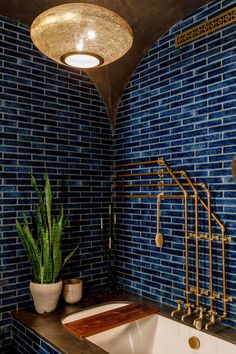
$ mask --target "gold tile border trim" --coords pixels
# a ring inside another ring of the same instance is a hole
[[[187,43],[194,41],[196,39],[213,32],[227,25],[236,21],[236,7],[234,7],[214,17],[209,20],[187,30],[175,37],[175,48],[180,47]]]

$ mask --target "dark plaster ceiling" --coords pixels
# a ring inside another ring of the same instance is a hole
[[[134,42],[130,51],[122,58],[104,67],[91,69],[86,71],[89,76],[96,86],[100,93],[107,107],[112,129],[114,130],[116,114],[121,97],[126,86],[135,68],[146,53],[162,35],[174,24],[179,20],[194,12],[199,7],[211,1],[212,0],[93,0],[85,0],[81,1],[65,0],[0,0],[0,15],[15,19],[26,25],[30,26],[36,16],[42,12],[54,6],[66,3],[81,2],[91,3],[105,7],[115,12],[125,19],[130,25],[134,33]]]

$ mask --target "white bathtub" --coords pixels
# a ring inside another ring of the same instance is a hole
[[[86,338],[87,339],[111,354],[194,354],[236,354],[236,345],[220,339],[177,322],[156,314],[143,319],[109,330],[103,332]],[[127,305],[127,302],[102,305],[75,313],[64,318],[62,323],[68,323],[86,317]],[[198,338],[200,342],[200,349],[194,349],[189,347],[188,339],[193,336]]]

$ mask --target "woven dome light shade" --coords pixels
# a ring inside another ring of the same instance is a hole
[[[83,69],[106,65],[120,58],[131,48],[133,41],[133,34],[132,30],[126,21],[114,12],[100,6],[84,3],[71,3],[54,7],[40,14],[33,22],[31,28],[31,37],[34,44],[44,55],[61,64]]]

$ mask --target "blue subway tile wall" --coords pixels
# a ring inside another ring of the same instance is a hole
[[[33,331],[28,328],[24,326],[18,321],[14,318],[12,325],[12,345],[9,352],[11,354],[61,354],[60,350],[52,346],[34,333]]]
[[[27,28],[9,19],[1,18],[0,22],[1,110],[0,135],[0,247],[0,274],[1,312],[0,316],[1,330],[0,336],[1,348],[8,346],[11,321],[10,310],[31,305],[32,303],[28,288],[31,277],[31,269],[24,250],[15,229],[15,219],[22,216],[23,210],[33,212],[32,204],[37,201],[32,189],[30,178],[31,172],[41,183],[44,174],[47,170],[52,183],[53,192],[57,202],[64,201],[68,221],[63,242],[65,255],[80,242],[80,250],[63,270],[63,277],[82,277],[86,288],[99,288],[106,281],[107,263],[103,258],[101,239],[99,228],[101,214],[106,216],[110,195],[110,182],[112,159],[112,150],[110,126],[105,108],[96,89],[85,74],[81,72],[69,71],[42,56],[32,45]]]
[[[231,163],[236,150],[236,124],[235,93],[236,45],[235,36],[236,24],[233,23],[204,37],[198,39],[180,48],[175,48],[174,43],[175,37],[183,31],[235,6],[235,1],[215,0],[173,26],[149,51],[134,73],[122,98],[116,125],[115,144],[116,164],[148,160],[163,157],[174,170],[186,170],[193,181],[206,183],[212,194],[212,208],[226,226],[226,233],[232,237],[232,242],[226,246],[227,294],[234,297],[234,301],[228,305],[229,315],[225,323],[236,328],[236,224],[235,220],[236,204],[236,186],[231,174]],[[162,202],[160,227],[164,237],[164,246],[161,250],[155,246],[157,204],[156,200],[136,198],[136,199],[116,199],[116,207],[118,227],[117,266],[119,284],[126,290],[175,306],[175,300],[179,298],[184,299],[185,293],[185,264],[183,202],[179,200],[166,200]],[[202,239],[199,243],[200,259],[200,287],[209,289],[208,243]],[[216,241],[213,246],[214,275],[214,289],[222,294],[221,243]],[[195,242],[190,240],[189,250],[190,284],[195,287]],[[207,215],[199,206],[200,232],[207,232]],[[193,206],[189,202],[189,231],[194,231],[194,223]],[[131,181],[136,181],[149,183],[157,180],[145,177],[133,177]],[[142,167],[142,169],[132,168],[126,170],[130,172],[147,172],[156,170]],[[222,301],[214,301],[218,312],[222,313]],[[220,234],[219,228],[213,223],[213,232]],[[209,305],[205,298],[201,297],[201,304]],[[143,194],[148,191],[143,188],[135,192]],[[134,188],[130,188],[127,193],[134,193]],[[168,192],[162,189],[153,193]]]

